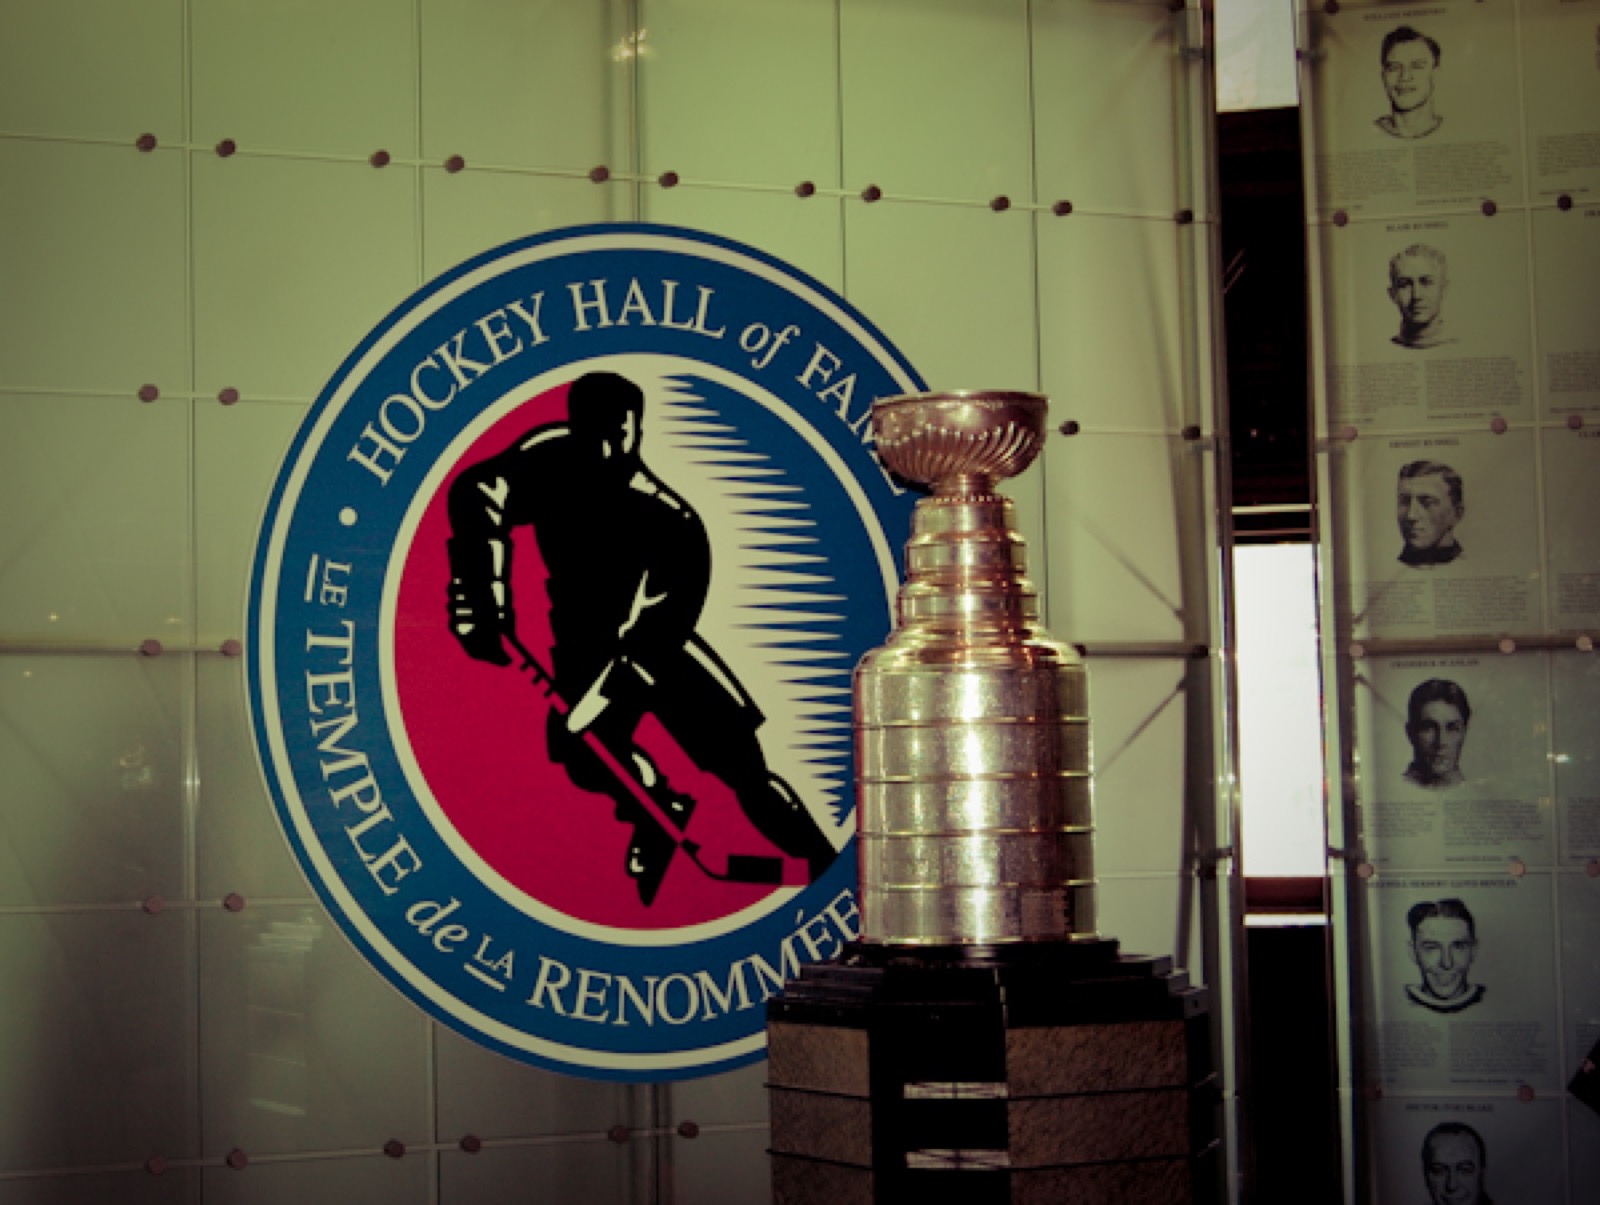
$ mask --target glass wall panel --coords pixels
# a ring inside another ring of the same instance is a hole
[[[212,396],[230,387],[246,398],[311,398],[374,323],[371,315],[388,313],[417,283],[415,182],[410,172],[374,169],[365,163],[243,155],[194,157],[194,342],[196,389]]]
[[[496,1205],[529,1200],[535,1190],[553,1201],[581,1201],[588,1205],[625,1205],[657,1199],[652,1179],[637,1180],[632,1165],[638,1153],[629,1147],[644,1145],[644,1138],[618,1144],[601,1137],[557,1144],[487,1144],[474,1154],[448,1151],[441,1154],[437,1201],[442,1205]]]
[[[1181,143],[1191,133],[1181,128],[1180,96],[1189,84],[1186,73],[1173,70],[1173,20],[1170,6],[1155,2],[1127,3],[1104,0],[1035,0],[1031,7],[1036,125],[1037,199],[1049,205],[1066,199],[1078,213],[1135,213],[1165,217],[1180,208],[1181,179],[1170,158],[1156,153],[1130,153],[1125,138],[1131,129],[1146,149]],[[1108,275],[1100,281],[1108,292],[1120,292],[1118,276]],[[1176,312],[1160,305],[1151,306],[1151,317],[1171,318]]]
[[[182,640],[188,637],[193,604],[189,592],[189,405],[183,401],[17,393],[0,398],[7,437],[0,447],[0,502],[7,519],[0,531],[0,612],[9,637],[56,643],[136,645],[143,639]]]
[[[751,1205],[766,1205],[772,1198],[767,1152],[767,1135],[764,1129],[724,1131],[703,1130],[692,1140],[677,1139],[672,1142],[670,1172],[675,1201],[688,1205],[718,1205],[731,1199]]]
[[[1037,347],[1031,230],[1024,214],[953,205],[935,205],[885,200],[875,204],[847,204],[845,211],[845,276],[850,297],[918,367],[925,379],[946,388],[1036,388]]]
[[[842,290],[845,276],[843,204],[839,197],[815,195],[804,204],[795,204],[791,190],[775,192],[703,187],[691,185],[645,187],[641,196],[641,216],[649,221],[707,231],[759,247],[807,273],[833,289]]]
[[[1228,624],[1220,587],[1227,506],[1217,348],[1207,7],[1107,0],[367,0],[337,4],[0,2],[0,628],[0,756],[7,771],[0,848],[0,1202],[489,1202],[543,1199],[624,1205],[768,1200],[765,1067],[651,1087],[584,1081],[530,1069],[441,1030],[364,965],[295,868],[256,766],[243,682],[244,603],[256,529],[282,456],[325,381],[375,324],[423,282],[502,242],[571,225],[640,220],[687,226],[754,245],[846,294],[936,388],[1040,388],[1056,397],[1046,454],[1013,489],[1054,633],[1089,647],[1099,760],[1104,926],[1132,952],[1167,955],[1210,986],[1229,1119],[1237,1090]],[[1489,434],[1485,409],[1471,488],[1493,498],[1495,474],[1528,460],[1554,466],[1511,518],[1473,521],[1523,540],[1530,515],[1582,503],[1586,430]],[[1554,320],[1495,351],[1524,381],[1527,409],[1584,404],[1590,328]],[[1480,273],[1512,261],[1535,285],[1587,246],[1554,210],[1523,228],[1509,214],[1459,242]],[[1540,836],[1585,859],[1600,854],[1589,753],[1577,736],[1543,792]],[[1519,596],[1579,618],[1600,610],[1582,524],[1534,527],[1564,558],[1548,575],[1515,559]],[[1580,734],[1590,677],[1552,668],[1553,731]],[[1547,111],[1548,178],[1572,172],[1573,131]],[[1581,983],[1582,947],[1554,944],[1549,955]],[[1229,1122],[1223,1175],[1236,1183],[1236,1131]],[[1552,887],[1550,909],[1584,906]]]
[[[81,904],[126,905],[152,897],[179,899],[187,894],[183,720],[188,704],[186,658],[96,654],[50,656],[13,653],[0,657],[0,761],[6,768],[0,792],[0,827],[6,835],[0,860],[0,908]]]
[[[651,177],[672,171],[682,180],[774,185],[786,191],[804,180],[826,189],[839,186],[840,141],[839,14],[833,0],[772,0],[758,5],[734,0],[640,0],[639,25],[643,32],[639,60],[641,172]]]
[[[192,916],[182,910],[146,911],[131,904],[120,908],[0,914],[0,958],[7,969],[7,983],[28,988],[0,993],[0,1171],[56,1171],[124,1164],[138,1167],[150,1158],[181,1159],[199,1155],[198,1087],[195,1075],[195,974]]]
[[[1313,347],[1322,525],[1324,662],[1330,765],[1342,767],[1329,821],[1335,890],[1349,1200],[1388,1200],[1435,1190],[1426,1160],[1467,1152],[1479,1167],[1463,1199],[1576,1202],[1593,1196],[1592,1115],[1563,1091],[1594,1045],[1587,990],[1599,917],[1587,905],[1596,845],[1587,822],[1595,696],[1592,628],[1600,618],[1600,551],[1582,518],[1597,502],[1588,425],[1597,396],[1594,264],[1600,263],[1600,213],[1589,196],[1600,134],[1593,36],[1600,4],[1487,0],[1469,6],[1417,9],[1333,2],[1302,13],[1302,71],[1313,279]]]
[[[429,280],[478,254],[534,231],[632,218],[635,190],[625,183],[610,180],[595,182],[584,176],[561,176],[520,172],[470,173],[429,166],[422,170],[424,274]]]
[[[144,155],[128,141],[109,145],[19,137],[0,140],[0,259],[6,287],[0,291],[0,386],[109,394],[132,399],[148,383],[172,393],[188,387],[185,157],[161,146]]]
[[[425,162],[442,165],[454,155],[473,165],[513,166],[583,174],[599,164],[625,170],[632,168],[633,88],[635,64],[642,46],[631,5],[620,0],[573,4],[565,0],[422,0],[413,56],[421,65],[421,146]]]
[[[380,981],[320,910],[312,904],[253,903],[233,897],[241,907],[214,907],[198,914],[202,981],[200,1043],[204,1138],[208,1152],[243,1150],[249,1155],[349,1149],[381,1150],[392,1139],[411,1146],[429,1140],[430,1027],[425,1017]]]
[[[592,1141],[631,1121],[636,1090],[609,1082],[581,1080],[518,1065],[451,1032],[435,1026],[437,1127],[440,1141],[455,1143],[468,1134],[486,1140],[530,1135]]]
[[[211,399],[195,402],[193,419],[194,465],[193,498],[197,644],[213,650],[244,635],[246,592],[257,527],[282,458],[306,413],[306,407],[298,402],[268,403],[237,400],[230,404]]]
[[[246,900],[283,899],[310,901],[312,893],[277,828],[272,805],[255,762],[245,698],[243,665],[239,658],[220,655],[197,657],[195,677],[196,705],[194,775],[195,891],[198,898],[213,903],[236,893]]]
[[[417,70],[414,58],[413,5],[407,0],[351,0],[319,11],[308,29],[307,13],[293,6],[260,5],[247,0],[210,0],[194,8],[191,18],[191,116],[194,140],[210,144],[229,138],[245,149],[319,151],[364,156],[380,148],[406,158],[416,155]],[[348,86],[352,76],[363,81],[359,89]]]
[[[157,0],[131,7],[117,0],[89,0],[73,5],[10,4],[6,7],[0,44],[0,130],[45,137],[102,138],[130,144],[142,133],[153,133],[160,142],[181,141],[185,132],[183,37],[184,7],[182,0]]]
[[[202,1174],[199,1168],[166,1168],[157,1176],[141,1166],[114,1173],[0,1180],[0,1205],[101,1205],[109,1200],[128,1205],[193,1205],[200,1200]]]
[[[999,195],[1022,201],[1032,194],[1028,7],[1022,0],[997,0],[977,7],[962,0],[848,0],[840,6],[839,52],[843,114],[843,185],[854,192],[875,186],[891,197],[957,198],[984,203]]]
[[[298,1205],[344,1205],[356,1201],[427,1201],[435,1174],[433,1158],[425,1152],[394,1159],[376,1153],[367,1157],[278,1162],[255,1160],[240,1168],[206,1168],[203,1174],[202,1200],[208,1205],[276,1205],[290,1199]]]

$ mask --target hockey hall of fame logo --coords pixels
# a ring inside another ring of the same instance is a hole
[[[871,448],[870,402],[922,387],[906,361],[838,295],[760,252],[699,233],[642,224],[553,231],[481,255],[421,289],[371,333],[325,388],[284,461],[259,537],[250,592],[248,681],[256,745],[282,827],[305,874],[352,941],[391,983],[438,1020],[512,1058],[577,1075],[631,1081],[680,1079],[730,1069],[763,1056],[765,1003],[802,964],[832,957],[857,934],[850,678],[856,660],[888,634],[913,499],[887,474]]]

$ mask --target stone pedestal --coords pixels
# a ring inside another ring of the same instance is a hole
[[[1172,971],[1169,959],[1119,955],[1115,941],[933,949],[853,945],[834,963],[809,966],[767,1007],[774,1200],[779,1205],[867,1205],[941,1202],[1076,1205],[1181,1205],[1216,1200],[1217,1088],[1211,1065],[1206,993]]]

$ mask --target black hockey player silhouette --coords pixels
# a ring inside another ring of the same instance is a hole
[[[677,847],[697,849],[682,836],[697,801],[674,789],[634,736],[643,717],[652,714],[696,766],[725,782],[754,826],[784,854],[805,861],[814,880],[831,864],[836,852],[790,784],[769,769],[757,732],[765,717],[734,674],[696,630],[711,580],[711,548],[704,525],[694,509],[646,466],[640,455],[645,401],[642,389],[621,375],[595,372],[580,377],[569,389],[568,420],[535,427],[509,448],[462,471],[449,492],[450,625],[465,652],[480,661],[510,666],[512,649],[527,657],[517,636],[511,572],[513,528],[532,527],[548,577],[553,688],[559,700],[547,716],[547,752],[578,788],[612,797],[618,819],[634,826],[625,866],[646,906],[654,900]]]

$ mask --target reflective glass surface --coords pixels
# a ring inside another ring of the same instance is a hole
[[[510,173],[468,172],[451,173],[430,166],[422,171],[423,205],[424,275],[431,279],[483,251],[518,238],[566,226],[632,218],[633,190],[619,181],[596,183],[586,178]]]
[[[133,399],[0,395],[0,418],[8,435],[0,445],[0,502],[7,519],[0,527],[0,618],[10,639],[112,643],[132,648],[148,637],[171,643],[187,639],[192,608],[187,586],[190,448],[188,404],[166,398],[147,404]]]
[[[0,129],[29,134],[113,139],[130,143],[143,132],[155,133],[160,141],[177,141],[183,137],[182,50],[182,0],[159,0],[132,6],[116,0],[83,0],[72,5],[15,3],[6,5],[0,27]]]
[[[381,1202],[385,1205],[429,1205],[434,1174],[434,1160],[430,1153],[409,1153],[397,1160],[374,1152],[363,1157],[276,1162],[254,1161],[241,1170],[211,1167],[204,1170],[203,1199],[206,1205],[274,1205],[290,1201],[298,1205],[348,1205],[353,1202]]]
[[[811,275],[838,292],[844,285],[842,203],[837,197],[796,197],[791,191],[759,192],[680,185],[669,189],[656,186],[642,192],[642,215],[645,220],[707,231],[760,248]]]
[[[588,1205],[632,1205],[635,1199],[633,1163],[642,1152],[630,1149],[650,1142],[646,1138],[620,1144],[598,1137],[578,1142],[490,1145],[473,1154],[445,1151],[440,1157],[439,1205],[482,1205],[529,1200],[535,1192],[552,1201],[581,1201]]]
[[[416,153],[417,70],[414,55],[414,7],[410,0],[349,0],[311,10],[292,5],[261,5],[248,0],[209,0],[191,13],[192,109],[195,140],[208,145],[228,137],[244,148],[313,150],[366,156],[380,147],[405,158]],[[348,86],[352,76],[363,80],[358,90]]]
[[[1185,900],[1185,883],[1163,873],[1140,876],[1102,875],[1097,890],[1098,928],[1103,936],[1117,938],[1124,953],[1149,956],[1171,956],[1177,968],[1200,968],[1198,900],[1192,894]]]
[[[899,203],[887,200],[872,204],[849,200],[845,207],[845,295],[874,321],[918,369],[931,389],[1032,389],[1037,385],[1036,330],[1032,284],[1031,239],[1026,216],[1017,212],[996,213],[984,208]]]
[[[1045,445],[1044,458],[1052,500],[1047,549],[1051,625],[1058,637],[1081,643],[1181,640],[1184,633],[1180,551],[1183,547],[1178,515],[1180,458],[1205,454],[1191,441],[1166,436],[1100,435],[1087,431],[1069,438],[1057,437]]]
[[[1170,213],[1178,208],[1177,173],[1172,160],[1152,155],[1129,154],[1126,139],[1130,126],[1152,141],[1176,136],[1176,76],[1171,67],[1178,20],[1163,2],[1119,3],[1106,0],[1043,0],[1032,5],[1034,95],[1039,199],[1047,204],[1069,199],[1078,209]]]
[[[672,1086],[670,1097],[672,1123],[693,1122],[701,1127],[720,1124],[756,1123],[764,1125],[767,1119],[767,1099],[766,1092],[767,1066],[764,1061],[732,1072],[683,1082]]]
[[[1091,658],[1088,664],[1094,777],[1096,867],[1099,874],[1178,872],[1191,838],[1171,816],[1171,801],[1180,797],[1184,788],[1181,761],[1170,756],[1184,741],[1183,661],[1167,658]]]
[[[207,400],[196,403],[193,421],[197,644],[213,652],[227,640],[243,638],[248,581],[256,543],[257,529],[283,455],[308,411],[304,405],[242,402],[231,406]]]
[[[703,1132],[693,1139],[678,1138],[671,1141],[671,1175],[676,1201],[689,1205],[720,1205],[724,1202],[735,1201],[752,1205],[765,1205],[772,1197],[767,1149],[769,1137],[765,1128],[755,1130],[728,1132]]]
[[[827,0],[778,0],[757,5],[738,0],[644,0],[640,5],[639,73],[642,169],[650,175],[672,170],[687,179],[789,185],[808,179],[825,188],[838,185],[839,144],[837,28],[838,6]]]
[[[316,904],[249,904],[238,913],[214,906],[199,912],[200,965],[202,974],[200,1046],[204,1138],[207,1151],[223,1153],[235,1148],[258,1153],[303,1150],[381,1149],[390,1139],[413,1143],[428,1140],[429,1025],[420,1012],[379,979]]]
[[[420,7],[421,115],[424,158],[435,164],[459,154],[469,163],[557,168],[585,172],[599,164],[628,169],[633,60],[638,43],[625,18],[626,6],[618,0],[579,4],[559,0],[422,0]]]
[[[469,1134],[486,1140],[515,1135],[583,1135],[588,1141],[604,1135],[615,1126],[630,1124],[636,1093],[644,1090],[611,1083],[581,1080],[521,1065],[481,1048],[445,1028],[434,1027],[439,1137],[443,1141],[456,1141]]]
[[[0,658],[0,763],[6,767],[0,799],[0,907],[133,903],[155,896],[176,900],[185,896],[185,768],[178,734],[186,704],[189,658],[177,654],[151,658],[129,655],[7,655]]]
[[[365,164],[239,156],[194,158],[195,385],[199,392],[212,396],[229,387],[247,397],[311,399],[372,326],[419,283],[414,186],[412,173],[395,165],[379,171]]]
[[[247,899],[310,899],[312,891],[290,852],[262,779],[249,726],[244,687],[244,670],[241,658],[206,654],[195,659],[196,722],[195,727],[195,869],[197,898],[211,903],[236,893]]]
[[[202,1174],[199,1169],[168,1168],[159,1177],[140,1168],[116,1173],[0,1180],[0,1205],[102,1205],[110,1200],[122,1205],[196,1205],[200,1200]]]
[[[978,8],[958,0],[881,0],[842,5],[840,14],[841,82],[844,129],[844,187],[855,191],[875,184],[889,196],[954,197],[985,201],[1002,194],[1017,200],[1029,198],[1032,187],[1029,120],[1027,8],[1020,0],[995,0]]]
[[[132,147],[0,138],[0,267],[6,286],[0,293],[0,386],[105,391],[132,399],[146,383],[181,392],[189,384],[185,316],[185,175],[182,155],[161,149],[144,155]]]
[[[176,909],[153,915],[133,909],[71,914],[0,915],[0,965],[7,967],[7,983],[28,987],[0,993],[0,1170],[40,1170],[142,1162],[152,1157],[183,1158],[199,1155],[198,1090],[194,1075],[195,1003],[191,917]]]
[[[1054,422],[1077,421],[1088,432],[1107,430],[1169,431],[1182,425],[1182,316],[1176,227],[1169,222],[1106,217],[1075,212],[1064,216],[1038,214],[1041,387],[1052,396]]]

